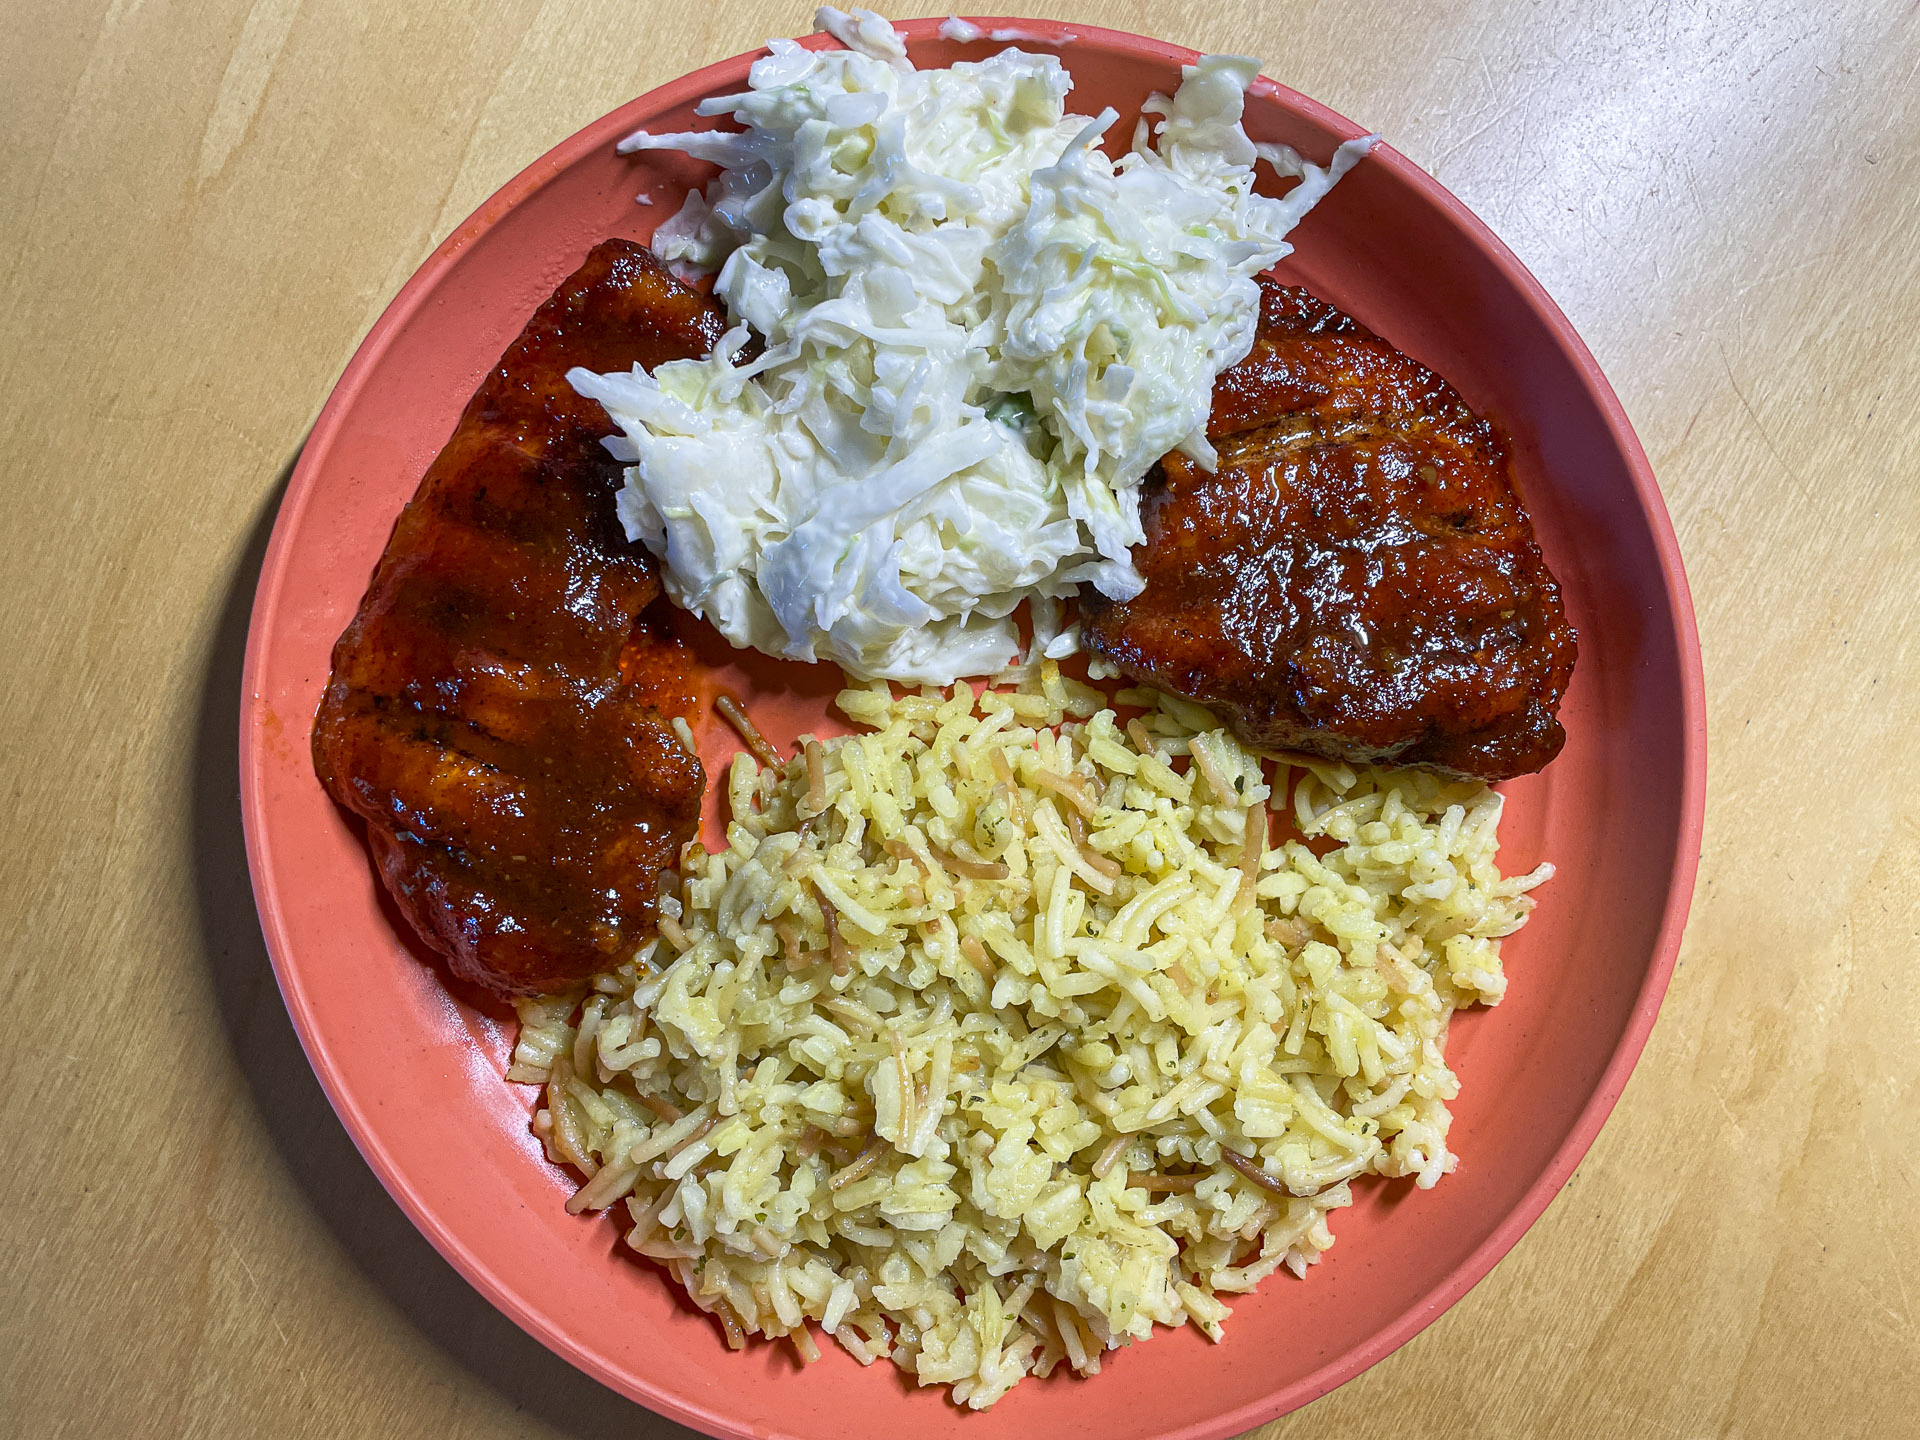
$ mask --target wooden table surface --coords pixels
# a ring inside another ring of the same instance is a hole
[[[8,805],[0,846],[8,960],[0,976],[0,1430],[22,1435],[661,1436],[681,1432],[578,1375],[494,1312],[418,1237],[357,1156],[304,1062],[273,982],[251,904],[237,805],[235,734],[240,659],[255,578],[280,489],[327,391],[382,307],[443,234],[519,167],[589,120],[675,74],[809,25],[801,4],[312,0],[12,0],[0,53],[0,431],[14,519],[0,524],[0,748]],[[1920,5],[1494,0],[1420,8],[1378,0],[1080,2],[1045,12],[1263,56],[1267,72],[1383,133],[1484,216],[1558,299],[1612,378],[1658,472],[1687,558],[1705,651],[1712,755],[1704,858],[1681,964],[1640,1068],[1578,1176],[1491,1277],[1406,1348],[1263,1436],[1920,1436],[1919,988],[1911,981],[1920,916],[1920,618]]]

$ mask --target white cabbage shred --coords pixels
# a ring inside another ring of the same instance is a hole
[[[855,677],[941,683],[1000,670],[1019,654],[1013,610],[1031,599],[1041,647],[1061,598],[1085,581],[1122,600],[1141,588],[1128,551],[1142,539],[1138,488],[1151,464],[1175,447],[1211,464],[1204,429],[1215,375],[1250,351],[1257,314],[1255,275],[1291,252],[1283,237],[1373,141],[1348,141],[1322,170],[1283,147],[1253,145],[1239,123],[1255,60],[1213,55],[1186,69],[1175,96],[1151,96],[1127,154],[1111,161],[1098,145],[1118,117],[1068,115],[1069,76],[1056,58],[1013,50],[943,69],[914,69],[896,32],[874,12],[821,9],[816,20],[847,48],[818,52],[779,40],[751,67],[748,93],[703,101],[701,114],[731,116],[742,129],[628,137],[621,150],[673,149],[721,165],[721,173],[654,236],[663,260],[719,271],[714,290],[734,325],[710,357],[627,374],[570,373],[578,393],[599,400],[624,434],[605,442],[629,466],[618,509],[627,533],[662,557],[669,594],[739,645],[802,660],[833,659]],[[1253,193],[1256,158],[1303,180],[1282,200]],[[766,347],[750,364],[733,363],[756,334]]]

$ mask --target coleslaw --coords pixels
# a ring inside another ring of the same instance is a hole
[[[1139,592],[1140,482],[1159,457],[1177,448],[1210,465],[1205,427],[1215,375],[1250,351],[1259,302],[1254,276],[1291,252],[1284,235],[1368,149],[1374,136],[1342,144],[1325,168],[1246,137],[1240,119],[1255,60],[1211,55],[1186,68],[1176,94],[1149,96],[1127,152],[1114,161],[1099,146],[1119,117],[1068,114],[1071,79],[1057,58],[1010,48],[980,61],[916,70],[895,30],[876,13],[821,9],[816,21],[846,48],[817,51],[779,40],[751,68],[747,93],[703,101],[701,114],[731,116],[740,129],[628,137],[622,151],[677,150],[722,167],[654,236],[656,252],[675,266],[710,269],[733,326],[709,357],[626,374],[570,373],[576,391],[600,401],[622,433],[604,442],[628,467],[618,509],[628,535],[661,556],[668,593],[739,645],[801,660],[832,659],[853,676],[941,684],[1002,669],[1020,654],[1014,610],[1029,601],[1036,653],[1066,654],[1075,639],[1059,632],[1058,601],[1084,582],[1119,600]],[[1280,199],[1254,193],[1259,160],[1301,181]]]

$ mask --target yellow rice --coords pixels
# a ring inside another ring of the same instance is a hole
[[[1186,1323],[1219,1340],[1228,1304],[1283,1264],[1299,1276],[1332,1244],[1328,1213],[1352,1202],[1347,1181],[1364,1174],[1410,1177],[1424,1189],[1452,1168],[1444,1039],[1454,1009],[1501,998],[1500,938],[1521,926],[1546,868],[1504,880],[1494,864],[1501,797],[1480,784],[1249,752],[1199,708],[1140,690],[1120,697],[1149,710],[1132,726],[1050,664],[1015,692],[847,690],[838,705],[869,732],[816,745],[776,770],[736,755],[727,782],[732,817],[724,853],[690,847],[656,943],[587,992],[525,1003],[510,1078],[546,1085],[535,1123],[550,1156],[587,1176],[569,1209],[626,1208],[633,1248],[660,1261],[738,1345],[750,1334],[788,1337],[811,1360],[816,1326],[865,1364],[882,1357],[984,1409],[1027,1374],[1097,1371],[1104,1351]],[[1269,808],[1305,839],[1269,840]]]

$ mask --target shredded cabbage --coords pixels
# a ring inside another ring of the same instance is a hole
[[[1129,548],[1143,539],[1137,497],[1146,470],[1175,447],[1211,464],[1204,432],[1214,376],[1250,351],[1257,314],[1256,274],[1291,252],[1283,237],[1373,141],[1342,144],[1325,170],[1247,138],[1239,120],[1256,61],[1215,55],[1186,68],[1175,96],[1151,96],[1127,154],[1113,162],[1098,146],[1118,117],[1066,114],[1071,79],[1056,58],[1013,50],[943,69],[914,69],[896,32],[874,12],[821,9],[815,20],[847,48],[819,53],[779,40],[751,68],[747,93],[702,101],[702,115],[730,115],[742,129],[627,137],[621,151],[677,150],[723,167],[654,237],[663,260],[710,270],[733,327],[710,357],[625,373],[570,372],[577,392],[600,401],[623,433],[604,442],[628,467],[618,509],[627,533],[662,557],[669,594],[739,645],[803,660],[832,659],[855,677],[939,683],[1000,670],[1019,655],[1014,609],[1031,600],[1038,647],[1062,654],[1055,603],[1085,581],[1121,600],[1141,589]],[[1283,200],[1253,193],[1255,158],[1303,179]],[[751,363],[734,363],[755,333],[766,347]]]

